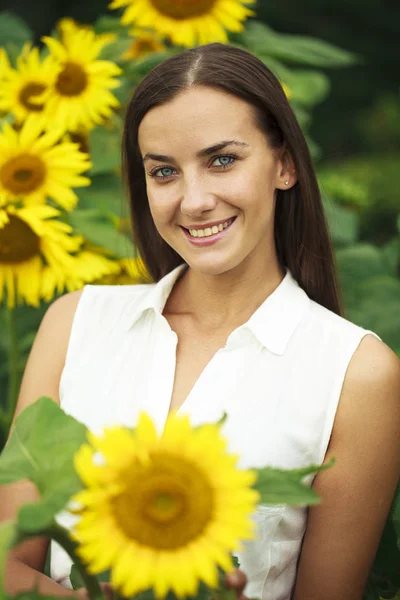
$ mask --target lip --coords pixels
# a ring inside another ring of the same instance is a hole
[[[200,238],[198,237],[192,237],[189,232],[186,228],[182,227],[184,234],[188,240],[192,245],[201,247],[202,246],[208,246],[212,245],[216,243],[225,237],[228,233],[236,220],[236,216],[229,226],[216,234],[209,236]],[[218,223],[223,223],[230,219],[226,219],[225,221],[221,221]]]
[[[184,226],[182,225],[180,226],[187,230],[192,229],[199,229],[212,228],[213,226],[217,226],[226,222],[232,219],[236,219],[236,216],[232,217],[226,218],[225,219],[208,223],[204,224],[193,224],[189,226]]]

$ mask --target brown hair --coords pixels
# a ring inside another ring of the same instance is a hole
[[[254,107],[257,124],[266,135],[271,148],[286,148],[294,163],[298,181],[290,190],[277,190],[274,231],[278,258],[282,265],[288,267],[293,276],[311,299],[338,314],[342,314],[334,257],[314,168],[304,136],[279,81],[261,61],[247,51],[228,45],[213,43],[182,52],[168,59],[156,67],[145,77],[137,88],[127,109],[123,139],[123,168],[130,199],[134,241],[150,275],[156,281],[185,261],[160,236],[155,226],[150,211],[146,191],[145,174],[138,142],[138,128],[146,113],[152,108],[166,103],[193,85],[204,86],[224,91],[244,100]]]

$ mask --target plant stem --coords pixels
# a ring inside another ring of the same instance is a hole
[[[89,596],[92,600],[103,599],[104,595],[97,579],[93,576],[87,573],[86,567],[76,552],[77,544],[70,538],[66,529],[56,524],[54,524],[46,533],[50,538],[55,540],[67,553],[73,561],[79,573],[83,580]]]
[[[11,423],[11,421],[14,415],[18,395],[19,373],[19,352],[16,327],[16,312],[15,308],[11,308],[9,307],[6,312],[7,314],[8,330],[9,352],[9,369],[7,417]]]

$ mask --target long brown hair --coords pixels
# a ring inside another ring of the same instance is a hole
[[[335,262],[314,167],[304,136],[279,81],[261,61],[247,51],[227,45],[213,43],[182,52],[168,59],[156,67],[145,77],[137,88],[128,106],[123,136],[123,169],[130,200],[134,240],[146,267],[153,279],[157,281],[184,261],[160,236],[153,222],[146,193],[145,174],[138,142],[138,127],[148,111],[169,101],[192,85],[208,87],[226,92],[244,100],[254,108],[257,124],[265,134],[271,148],[286,148],[294,163],[298,181],[290,190],[277,190],[274,232],[278,258],[282,265],[288,267],[293,276],[311,299],[338,314],[342,314]]]

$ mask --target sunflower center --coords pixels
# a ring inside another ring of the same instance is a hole
[[[139,54],[150,53],[157,50],[157,45],[154,41],[147,39],[137,39],[133,44],[132,46],[135,51]]]
[[[26,261],[39,253],[40,243],[40,239],[24,221],[13,215],[9,215],[9,221],[4,227],[0,229],[0,263],[20,263]]]
[[[43,162],[39,157],[28,154],[20,154],[4,163],[0,170],[0,181],[4,188],[16,195],[21,195],[33,192],[41,186],[45,179],[46,173],[46,168]]]
[[[33,97],[40,95],[47,87],[43,84],[38,83],[32,82],[24,86],[21,90],[19,95],[19,99],[22,105],[29,110],[35,112],[40,112],[43,108],[43,103],[36,103],[31,100],[35,98]]]
[[[150,0],[155,9],[165,16],[173,19],[182,20],[201,16],[210,12],[215,4],[216,0]]]
[[[67,62],[62,70],[59,74],[56,83],[56,88],[61,95],[68,96],[74,96],[79,95],[86,89],[88,82],[87,74],[81,66],[73,62]]]
[[[193,464],[179,456],[155,453],[150,463],[127,473],[125,490],[112,500],[114,518],[125,535],[139,544],[161,550],[172,550],[186,545],[200,536],[212,518],[214,505],[214,493],[204,473]]]

